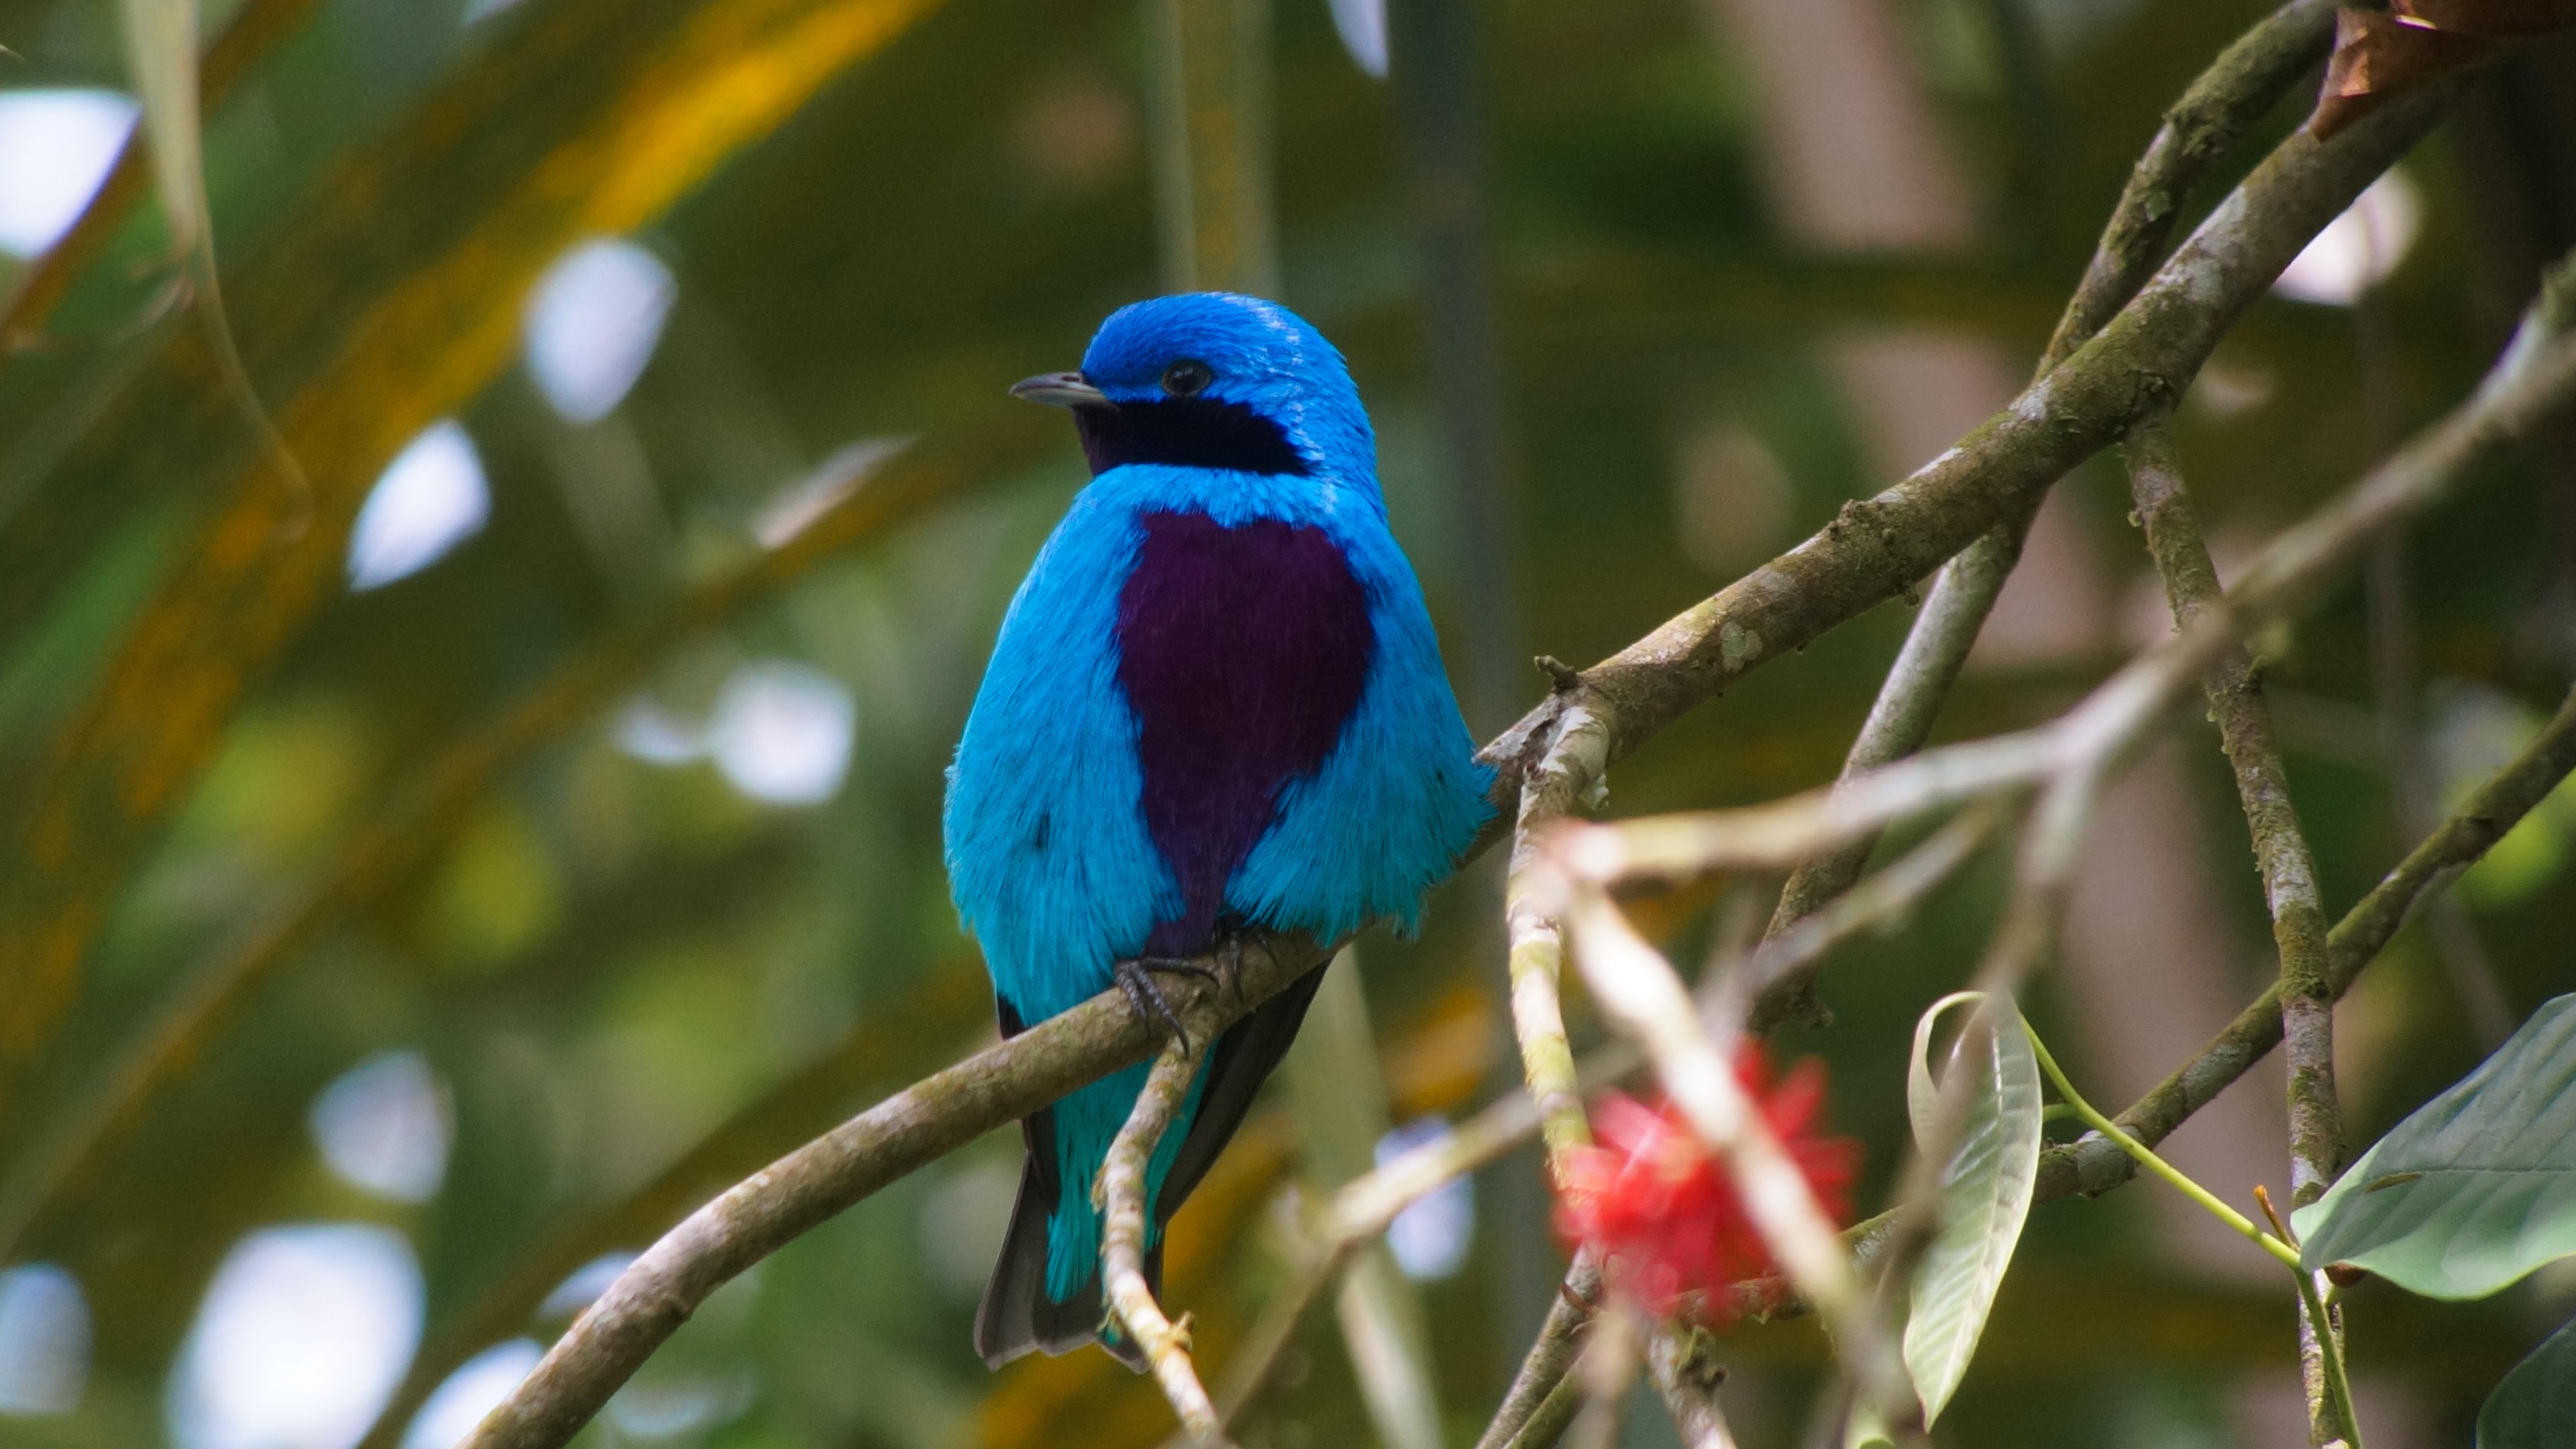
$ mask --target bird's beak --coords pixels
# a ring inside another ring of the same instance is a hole
[[[1079,371],[1042,374],[1025,379],[1008,389],[1013,396],[1037,402],[1068,408],[1112,406],[1111,399],[1087,381]]]

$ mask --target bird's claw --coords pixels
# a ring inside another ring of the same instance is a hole
[[[1139,956],[1113,963],[1113,977],[1139,1021],[1160,1024],[1180,1046],[1185,1055],[1191,1050],[1190,1037],[1178,1016],[1152,978],[1155,973],[1198,975],[1214,981],[1214,972],[1196,962]]]
[[[1265,950],[1249,931],[1222,930],[1215,944],[1215,967],[1196,959],[1144,955],[1113,962],[1113,977],[1139,1020],[1161,1024],[1189,1052],[1191,1040],[1170,1003],[1151,978],[1156,975],[1184,976],[1200,980],[1219,990],[1239,994],[1243,955],[1248,945]]]

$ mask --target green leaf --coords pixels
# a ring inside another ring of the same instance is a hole
[[[1942,1225],[1914,1275],[1902,1351],[1930,1425],[1963,1379],[2021,1234],[2033,1197],[2043,1121],[2039,1070],[2017,1014],[2007,1002],[1993,1013],[1978,1016],[1951,1050],[1947,1073],[1969,1072],[1967,1114],[1943,1177]],[[1908,1104],[1918,1144],[1933,1135],[1940,1102],[1928,1061],[1930,1035],[1939,1017],[1953,1004],[1981,999],[1982,993],[1957,993],[1934,1004],[1918,1022],[1909,1069]]]
[[[1895,1449],[1895,1434],[1885,1417],[1864,1397],[1854,1403],[1846,1419],[1842,1449]]]
[[[196,0],[122,0],[121,11],[129,71],[143,114],[143,128],[153,151],[155,175],[174,251],[185,254],[199,251],[210,235],[210,209],[203,175],[198,56],[198,18]]]
[[[2293,1215],[2303,1243],[2302,1262],[2312,1270],[2333,1263],[2351,1263],[2425,1296],[2461,1300],[2493,1294],[2551,1260],[2576,1252],[2576,996],[2560,996],[2545,1005],[2478,1069],[2401,1122],[2349,1168],[2323,1198]]]
[[[2476,1422],[2475,1449],[2560,1449],[2576,1440],[2576,1320],[2564,1325],[2507,1374],[2481,1408]]]

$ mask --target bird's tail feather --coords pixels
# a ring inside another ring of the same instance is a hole
[[[974,1343],[988,1366],[995,1367],[1035,1350],[1058,1356],[1098,1339],[1104,1347],[1132,1369],[1144,1368],[1143,1354],[1134,1342],[1116,1334],[1105,1334],[1101,1284],[1097,1267],[1070,1298],[1057,1302],[1046,1293],[1049,1240],[1048,1215],[1058,1196],[1034,1153],[1024,1158],[1023,1173],[1005,1239],[977,1315]],[[1143,1267],[1148,1286],[1160,1298],[1162,1254],[1159,1243],[1147,1253]]]
[[[1130,1368],[1142,1371],[1146,1364],[1138,1345],[1112,1329],[1105,1331],[1098,1264],[1069,1298],[1059,1301],[1048,1297],[1049,1214],[1060,1202],[1059,1184],[1053,1169],[1052,1113],[1044,1110],[1023,1121],[1025,1147],[1023,1172],[1006,1237],[976,1320],[976,1347],[993,1368],[1034,1350],[1061,1355],[1096,1339]],[[1323,977],[1319,970],[1308,973],[1221,1036],[1213,1050],[1207,1080],[1183,1133],[1183,1143],[1154,1201],[1154,1233],[1143,1266],[1149,1288],[1161,1298],[1161,1231],[1238,1128],[1260,1087],[1285,1054]],[[1005,1006],[1004,1031],[1015,1032],[1018,1024]]]

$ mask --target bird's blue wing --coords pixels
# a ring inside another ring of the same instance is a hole
[[[1134,717],[1117,681],[1116,598],[1135,558],[1140,531],[1131,507],[1086,489],[1046,543],[1008,611],[951,769],[944,825],[952,897],[981,947],[1008,1026],[1036,1025],[1109,987],[1113,962],[1137,954],[1156,922],[1179,911],[1180,894],[1144,826]],[[1092,1178],[1142,1086],[1147,1069],[1140,1064],[1083,1087],[1030,1119],[1028,1171],[1007,1254],[1044,1255],[1043,1267],[1004,1261],[977,1332],[986,1356],[997,1361],[1034,1346],[1060,1352],[1097,1327],[1098,1216],[1088,1205]],[[1149,1182],[1160,1183],[1184,1136],[1168,1133],[1149,1169]],[[1043,1212],[1042,1229],[1019,1218]]]
[[[1136,723],[1117,682],[1116,595],[1133,562],[1140,532],[1131,511],[1085,490],[1045,545],[1007,614],[951,768],[944,824],[951,891],[963,919],[980,944],[997,988],[1029,1024],[1057,1014],[1108,987],[1110,962],[1138,951],[1156,922],[1177,909],[1178,891],[1147,834],[1139,805]]]

